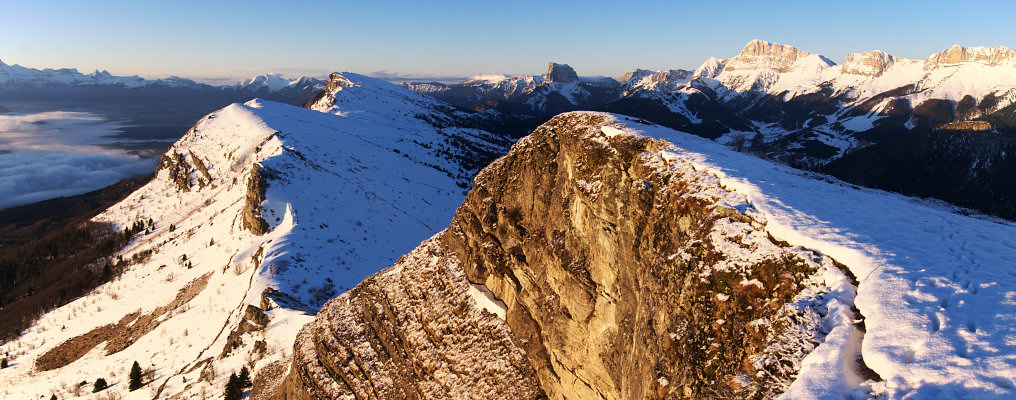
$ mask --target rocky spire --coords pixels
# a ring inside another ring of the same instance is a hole
[[[578,81],[578,77],[575,71],[571,67],[566,64],[560,64],[551,62],[548,67],[548,71],[545,77],[547,82],[553,82],[566,83]]]

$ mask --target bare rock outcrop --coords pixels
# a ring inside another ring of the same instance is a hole
[[[567,83],[579,81],[577,74],[573,68],[566,64],[560,64],[551,62],[548,66],[548,71],[545,77],[546,81],[548,82]]]
[[[543,396],[528,360],[503,321],[493,314],[474,307],[470,295],[471,286],[467,281],[456,257],[442,249],[438,240],[431,239],[403,258],[394,266],[369,278],[352,290],[326,303],[313,322],[302,328],[295,345],[290,374],[275,394],[275,398],[296,399],[437,399],[466,398],[533,399]]]
[[[870,52],[852,53],[847,55],[842,68],[843,73],[875,77],[880,76],[887,70],[895,64],[895,57],[883,51],[878,50],[874,50]]]
[[[737,70],[747,70],[763,68],[781,73],[790,71],[795,62],[811,55],[811,54],[789,45],[768,42],[756,39],[748,43],[737,56],[724,61],[724,69],[732,71]]]
[[[553,118],[481,172],[448,229],[423,244],[393,266],[326,304],[317,316],[298,336],[290,373],[275,398],[550,398],[554,399],[765,398],[781,392],[794,378],[795,366],[823,338],[820,280],[814,272],[834,265],[834,261],[772,238],[743,199],[722,188],[716,177],[695,170],[689,162],[667,152],[670,143],[622,131],[621,116],[596,113],[569,113]]]
[[[258,164],[254,164],[248,179],[248,187],[242,212],[242,227],[257,235],[262,235],[268,232],[268,225],[261,215],[261,205],[265,198],[265,191],[267,187],[267,180],[262,167]]]
[[[928,70],[940,67],[964,63],[979,63],[991,66],[1010,64],[1016,64],[1016,51],[1004,46],[1000,46],[995,48],[981,47],[966,47],[955,45],[948,49],[932,55],[925,60],[925,69]]]

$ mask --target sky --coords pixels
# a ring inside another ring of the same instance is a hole
[[[751,38],[786,44],[841,62],[847,53],[880,49],[899,57],[921,59],[954,45],[1016,48],[1015,4],[1002,1],[963,2],[899,1],[586,1],[351,1],[94,1],[0,0],[0,61],[35,68],[76,68],[84,72],[105,69],[116,75],[139,75],[149,78],[176,75],[210,82],[235,80],[270,72],[292,76],[325,74],[332,71],[349,71],[387,78],[460,78],[482,73],[543,74],[549,61],[567,63],[583,76],[618,76],[636,67],[654,69],[695,68],[709,57],[733,57]]]

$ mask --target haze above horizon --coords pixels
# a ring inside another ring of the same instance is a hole
[[[955,3],[916,1],[889,2],[859,1],[815,6],[813,2],[787,1],[765,3],[734,1],[719,5],[704,2],[524,1],[485,3],[447,0],[428,2],[393,1],[361,2],[333,2],[298,0],[282,3],[263,1],[233,2],[121,2],[102,0],[82,4],[70,1],[33,2],[0,0],[0,61],[35,68],[76,68],[84,72],[107,70],[116,75],[139,75],[154,78],[176,75],[207,82],[233,81],[264,73],[322,76],[331,71],[351,71],[384,78],[449,79],[487,73],[540,74],[550,61],[570,64],[581,75],[618,76],[637,67],[658,70],[681,68],[693,69],[710,57],[731,57],[753,38],[786,44],[842,62],[846,54],[879,49],[899,57],[921,59],[952,46],[1016,47],[1016,27],[1007,20],[1016,7],[1006,2],[984,1],[965,5],[965,13],[975,13],[977,18],[957,18]]]

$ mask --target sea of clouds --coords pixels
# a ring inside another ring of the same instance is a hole
[[[0,209],[39,201],[57,197],[75,195],[105,187],[125,178],[143,175],[154,171],[156,160],[142,158],[108,145],[125,140],[117,136],[123,124],[106,120],[94,114],[79,112],[65,112],[59,111],[19,115],[0,115]]]

